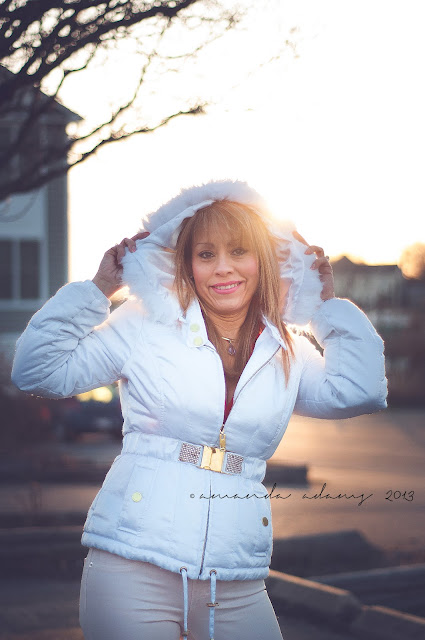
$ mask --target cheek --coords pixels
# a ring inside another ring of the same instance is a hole
[[[195,260],[193,260],[192,263],[192,272],[194,279],[195,285],[198,286],[204,281],[207,276],[207,272],[206,265],[202,264]]]
[[[259,272],[258,263],[256,259],[252,258],[245,266],[245,275],[251,279],[252,283],[256,286],[258,285],[259,279]]]

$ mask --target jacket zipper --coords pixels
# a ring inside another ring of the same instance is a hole
[[[211,492],[212,488],[211,485],[211,474],[210,477],[209,488],[210,496],[208,502],[207,522],[206,524],[204,541],[202,555],[200,568],[199,575],[201,575],[203,569],[205,553],[207,537],[208,533],[209,521],[211,501]],[[218,354],[216,350],[212,344],[207,346],[214,351]],[[221,369],[223,372],[223,378],[224,376],[224,372],[222,367]],[[214,472],[209,471],[210,474]],[[224,423],[222,427],[224,427]],[[221,359],[220,362],[221,364]]]
[[[210,513],[211,495],[211,477],[210,475],[210,479],[209,488],[210,496],[208,502],[208,506],[207,521],[206,525],[204,542],[203,547],[201,562],[200,570],[199,575],[201,575],[203,568],[207,536],[208,532],[209,520]],[[208,473],[212,473],[211,471]]]
[[[260,366],[250,377],[239,391],[234,401],[231,409],[228,416],[229,417],[232,410],[241,392],[257,373],[263,369],[274,357],[281,347],[279,346],[269,359]],[[207,522],[206,526],[204,542],[202,555],[201,564],[199,575],[201,575],[203,568],[205,552],[207,537],[208,533],[209,521],[211,498],[210,497],[208,503],[208,507]],[[224,418],[224,413],[223,415],[223,423],[220,429],[219,437],[220,449],[222,448],[225,449],[225,438],[224,429],[225,425]],[[210,495],[211,497],[211,475],[210,477]]]
[[[237,395],[234,399],[232,406],[228,415],[227,420],[228,420],[231,413],[239,396],[242,391],[257,373],[263,369],[274,357],[281,347],[279,346],[269,359],[262,364],[250,377],[244,384],[239,391]],[[219,443],[220,449],[225,447],[225,438],[224,429],[225,425],[224,418],[223,414],[223,423],[220,429],[219,438]]]

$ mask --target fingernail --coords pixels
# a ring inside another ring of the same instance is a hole
[[[317,268],[316,267],[316,264],[314,263],[313,263],[310,268],[313,269]]]

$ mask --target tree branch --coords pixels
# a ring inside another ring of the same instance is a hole
[[[64,70],[61,79],[57,85],[55,93],[49,96],[45,95],[35,94],[39,99],[34,99],[31,104],[31,108],[27,116],[20,125],[17,137],[13,140],[7,149],[0,156],[0,169],[23,150],[29,134],[33,128],[38,122],[41,116],[49,111],[56,102],[58,93],[66,77],[73,73],[86,69],[88,65],[95,55],[96,50],[94,47],[86,61],[81,67],[73,69]]]
[[[75,29],[70,32],[73,37],[67,39],[66,45],[61,53],[54,54],[51,50],[46,52],[44,40],[34,48],[32,53],[20,69],[19,73],[12,77],[2,85],[0,101],[8,100],[17,87],[39,85],[42,79],[62,64],[74,54],[90,44],[99,43],[104,35],[115,32],[118,26],[122,26],[127,30],[134,25],[155,17],[163,17],[172,19],[185,9],[201,0],[180,0],[180,2],[172,3],[163,3],[144,10],[135,10],[126,16],[125,25],[116,22],[112,20],[101,22],[103,14],[91,23],[86,24],[75,21]],[[37,70],[31,74],[27,73],[36,62],[40,62]],[[126,3],[130,7],[139,5],[134,0]],[[56,55],[53,60],[49,62],[49,55]],[[33,3],[38,5],[38,0]],[[78,20],[78,14],[74,15]]]
[[[205,113],[206,104],[199,104],[187,110],[183,110],[168,116],[156,125],[151,127],[145,126],[134,130],[130,132],[119,132],[99,141],[90,150],[80,154],[76,160],[68,164],[63,163],[63,166],[54,166],[47,169],[43,175],[35,174],[34,167],[30,167],[25,174],[16,179],[5,187],[0,184],[0,202],[4,200],[11,194],[25,193],[41,187],[48,182],[65,174],[73,167],[80,164],[104,146],[113,142],[131,137],[137,134],[146,134],[151,133],[164,126],[176,118],[186,115],[197,115]],[[48,156],[50,162],[63,160],[63,159],[78,140],[71,142],[59,149],[50,150],[46,150],[45,155],[45,160]]]
[[[148,126],[137,114],[137,101],[143,86],[147,84],[148,73],[156,60],[163,66],[164,62],[183,61],[195,55],[205,46],[215,41],[235,24],[240,14],[220,7],[220,0],[177,0],[144,2],[140,0],[69,0],[65,3],[58,0],[0,0],[0,51],[5,53],[7,67],[0,67],[0,124],[14,130],[14,138],[1,154],[0,200],[14,193],[24,193],[37,188],[82,162],[103,146],[139,133],[153,132],[180,115],[193,115],[204,112],[205,104],[200,103],[186,110],[175,107],[176,112],[166,116],[156,125]],[[56,139],[50,124],[65,128],[67,118],[58,111],[59,119],[50,120],[50,113],[55,116],[55,101],[67,77],[87,68],[101,48],[119,47],[123,38],[133,38],[137,45],[137,55],[144,55],[140,71],[134,81],[134,87],[120,106],[114,105],[105,121],[93,121],[87,134],[81,131],[66,142],[59,130]],[[174,55],[163,55],[161,50],[163,37],[176,22],[189,31],[207,24],[207,36],[200,45],[195,41],[193,51]],[[11,173],[3,170],[18,156],[23,159],[20,175],[14,178]],[[136,113],[138,117],[131,131],[123,124],[123,116]],[[46,96],[39,88],[47,78],[54,80],[54,86]],[[47,123],[46,134],[38,146],[34,142],[43,123]],[[137,25],[143,25],[143,38],[135,33]],[[205,8],[205,12],[187,9],[196,6]],[[219,34],[212,32],[213,25],[217,26]],[[85,61],[81,63],[82,52],[86,52]],[[15,73],[9,72],[8,68],[19,70]],[[168,64],[168,70],[176,65]],[[73,156],[66,160],[71,151]]]

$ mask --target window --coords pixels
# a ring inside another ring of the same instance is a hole
[[[12,242],[7,240],[0,240],[0,299],[11,299],[13,294],[12,287]]]
[[[17,154],[12,153],[13,148],[11,145],[18,135],[18,126],[15,124],[5,124],[3,121],[0,125],[0,159],[2,163],[0,167],[0,184],[6,184],[17,179],[32,170],[37,171],[37,163],[39,162],[41,150],[40,143],[40,127],[33,128],[28,133],[25,141],[19,153]],[[3,163],[5,152],[7,161]]]
[[[38,241],[28,240],[20,242],[20,250],[19,254],[20,264],[20,297],[23,299],[32,299],[39,298],[40,294],[40,246]]]
[[[40,129],[38,126],[33,128],[28,132],[24,143],[19,155],[19,167],[21,176],[25,176],[30,171],[37,171],[37,163],[40,162]]]
[[[0,300],[17,300],[40,299],[40,277],[41,273],[40,264],[40,242],[37,240],[28,240],[16,239],[4,240],[0,240]]]
[[[0,127],[0,158],[1,162],[0,171],[0,184],[6,184],[10,180],[16,177],[14,174],[14,171],[16,167],[16,162],[9,160],[9,152],[8,154],[11,136],[10,126],[6,126],[2,124]],[[7,157],[5,161],[5,154],[7,154]]]

